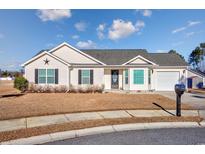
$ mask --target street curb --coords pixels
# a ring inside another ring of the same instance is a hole
[[[2,142],[0,144],[3,145],[25,145],[42,144],[46,143],[51,142],[79,137],[91,135],[108,133],[125,131],[136,130],[158,129],[167,128],[200,128],[205,127],[205,125],[201,125],[201,126],[196,122],[155,122],[153,123],[135,123],[127,124],[111,125],[96,127],[82,129],[67,131],[53,133],[42,135],[25,138],[24,138]]]

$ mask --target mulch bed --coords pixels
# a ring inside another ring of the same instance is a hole
[[[72,122],[61,124],[52,125],[40,127],[30,128],[26,129],[22,129],[14,131],[2,132],[0,134],[0,142],[17,139],[40,135],[45,134],[53,133],[56,132],[73,130],[87,128],[100,126],[111,125],[121,124],[130,123],[138,123],[157,122],[199,122],[203,119],[199,117],[176,117],[172,116],[174,117],[164,117],[144,118],[134,118],[136,117],[128,118],[106,119],[102,120],[90,120],[84,121]]]

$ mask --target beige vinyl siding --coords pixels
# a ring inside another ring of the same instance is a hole
[[[147,62],[140,58],[138,58],[134,60],[130,63],[128,64],[149,64]]]
[[[52,57],[46,54],[41,57],[40,57],[34,61],[25,66],[25,78],[31,83],[35,83],[35,69],[58,69],[59,73],[58,72],[59,77],[58,80],[59,80],[58,84],[61,85],[69,85],[69,75],[68,66],[64,64]],[[49,60],[49,64],[47,65],[46,66],[44,60],[47,58]]]
[[[80,68],[74,68],[70,70],[70,83],[74,86],[79,86],[78,81],[78,70],[93,70],[93,85],[99,85],[99,86],[103,84],[104,84],[104,68],[94,68],[90,67],[86,68],[82,68],[78,67]],[[81,86],[83,86],[82,84]]]
[[[87,57],[67,46],[63,46],[61,47],[55,51],[51,53],[53,54],[69,63],[86,64],[98,64],[98,63]]]

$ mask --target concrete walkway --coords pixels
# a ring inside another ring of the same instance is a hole
[[[199,110],[205,110],[205,94],[201,94],[197,93],[198,94],[188,93],[187,92],[183,94],[181,100],[182,98],[182,103],[192,106],[194,109]],[[175,92],[153,92],[169,98],[173,100],[176,100],[176,96]]]
[[[21,129],[36,127],[49,125],[66,123],[74,121],[90,120],[107,119],[120,118],[141,117],[153,117],[170,116],[174,116],[175,114],[175,110],[170,110],[166,111],[160,110],[119,110],[115,111],[111,111],[91,112],[77,113],[63,114],[55,115],[43,116],[24,118],[8,120],[4,120],[0,121],[0,132],[16,130]],[[198,116],[200,113],[199,114],[197,110],[182,110],[182,116]]]

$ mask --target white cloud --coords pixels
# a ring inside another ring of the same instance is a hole
[[[61,34],[57,34],[56,37],[58,38],[62,38],[65,37]]]
[[[117,40],[123,38],[125,38],[136,32],[140,31],[145,25],[143,21],[137,21],[135,25],[130,21],[125,21],[121,19],[118,19],[114,20],[112,25],[109,29],[108,38],[112,40]]]
[[[55,46],[54,45],[53,43],[47,43],[46,46],[47,48],[51,48]]]
[[[77,42],[76,46],[81,49],[91,49],[96,48],[96,44],[92,41],[90,40],[86,40],[88,41],[81,41]]]
[[[147,10],[142,10],[142,12],[141,12],[143,16],[148,17],[150,17],[152,15],[152,11],[150,10],[145,9]]]
[[[188,21],[186,26],[181,27],[173,30],[172,33],[174,34],[185,30],[189,28],[190,27],[197,25],[201,23],[200,21]]]
[[[0,68],[3,70],[13,70],[11,71],[15,70],[19,70],[21,68],[20,64],[21,66],[22,62],[14,61],[10,61],[6,63],[0,63]]]
[[[204,30],[202,30],[200,31],[195,32],[197,31],[194,32],[194,31],[186,33],[186,36],[187,38],[193,36],[194,35],[201,34],[205,32]]]
[[[45,22],[46,21],[55,21],[65,18],[70,18],[71,16],[71,10],[67,9],[40,9],[42,10],[38,10],[37,13],[38,17],[43,21]]]
[[[182,27],[178,28],[172,31],[173,34],[176,33],[183,31],[187,29],[187,27]]]
[[[141,29],[141,28],[145,27],[145,23],[143,21],[139,20],[138,20],[135,25],[136,29],[136,31],[140,31]]]
[[[180,42],[176,42],[172,43],[172,46],[178,46],[183,44],[185,42],[182,41],[178,41]]]
[[[99,25],[96,30],[97,30],[97,34],[99,39],[103,39],[105,37],[103,32],[104,32],[106,25],[107,24],[99,24]]]
[[[85,31],[87,27],[87,24],[86,23],[81,21],[82,22],[79,22],[74,25],[77,30],[80,31]]]
[[[168,50],[159,49],[155,51],[158,53],[167,53]]]
[[[3,39],[4,37],[4,35],[0,33],[0,39]]]
[[[79,35],[74,35],[73,34],[72,39],[79,39],[80,38]]]
[[[136,9],[135,12],[138,12],[142,15],[146,17],[151,17],[152,13],[152,11],[147,9],[142,10],[144,9],[140,10],[142,9]]]
[[[201,23],[200,21],[188,21],[188,26],[192,26],[197,25]]]
[[[195,34],[195,32],[188,32],[187,34],[186,32],[186,37],[189,37]]]

